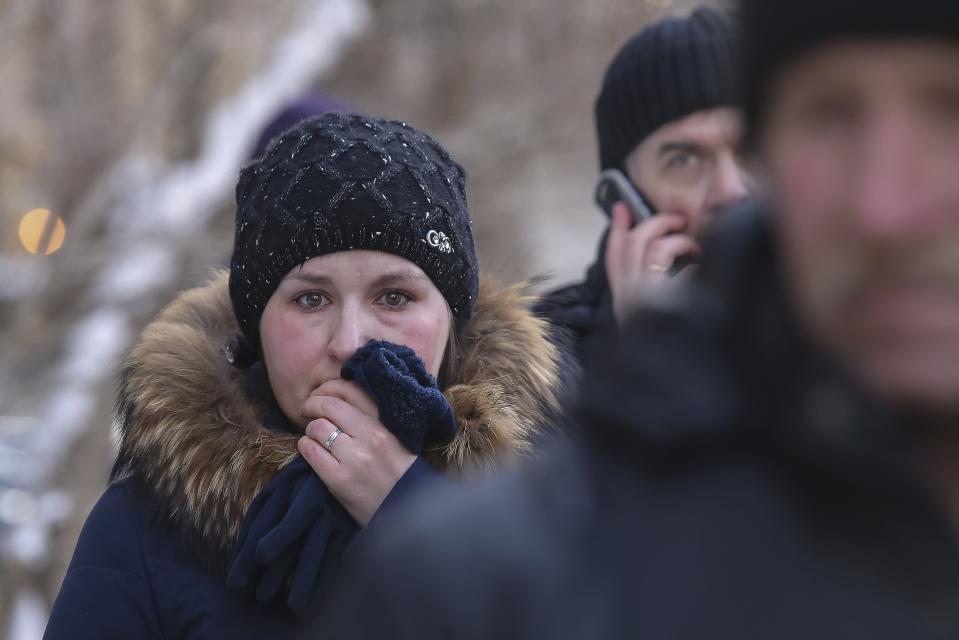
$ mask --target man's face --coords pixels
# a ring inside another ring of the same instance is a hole
[[[631,178],[658,211],[674,213],[686,217],[689,225],[688,233],[698,238],[720,210],[747,197],[752,189],[753,183],[738,151],[741,134],[741,120],[736,110],[724,107],[696,112],[684,118],[663,125],[643,140],[627,158],[626,165]]]
[[[777,230],[786,277],[799,316],[812,337],[834,353],[884,399],[905,409],[941,418],[959,413],[959,45],[920,41],[881,42],[857,41],[819,49],[789,66],[772,89],[761,145],[775,204]]]

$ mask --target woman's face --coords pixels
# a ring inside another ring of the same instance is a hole
[[[340,252],[311,259],[288,273],[267,303],[260,322],[260,337],[271,388],[282,411],[293,423],[305,428],[308,420],[300,415],[300,407],[312,391],[327,381],[339,378],[342,365],[362,346],[372,339],[387,340],[413,349],[435,377],[439,372],[451,328],[448,307],[441,293],[420,268],[406,259],[384,252],[357,250]]]

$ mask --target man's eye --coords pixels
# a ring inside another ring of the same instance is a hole
[[[932,117],[932,121],[938,125],[946,125],[954,129],[959,122],[959,91],[940,90],[932,93],[927,101],[927,109]]]
[[[403,306],[408,303],[411,299],[408,295],[398,291],[389,291],[380,296],[380,297],[376,302],[387,307],[395,308]]]
[[[829,93],[814,96],[799,108],[799,120],[807,131],[813,133],[819,132],[830,135],[849,132],[863,120],[864,112],[856,98],[837,91],[837,94]]]
[[[671,168],[687,168],[695,165],[699,159],[699,155],[692,153],[682,153],[674,156],[669,160],[668,165]]]
[[[315,309],[323,306],[328,303],[328,299],[322,293],[316,292],[307,292],[295,297],[294,302],[300,307],[308,309]]]

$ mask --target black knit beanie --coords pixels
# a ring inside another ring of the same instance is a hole
[[[366,249],[391,253],[407,259],[419,266],[439,289],[450,307],[458,329],[470,318],[478,290],[478,268],[466,199],[464,171],[434,139],[404,123],[353,114],[330,113],[303,121],[274,140],[261,158],[242,169],[236,191],[236,225],[229,286],[234,312],[245,337],[256,350],[259,345],[259,324],[263,309],[287,272],[311,258],[341,251]]]
[[[775,73],[797,57],[815,47],[844,38],[891,38],[930,37],[952,39],[959,37],[959,0],[915,0],[905,3],[900,0],[871,0],[865,3],[860,0],[807,0],[791,2],[777,2],[769,0],[741,0],[742,38],[743,105],[749,141],[754,144],[761,128],[768,90]]]
[[[734,82],[737,36],[734,22],[730,14],[705,6],[697,9],[687,17],[668,17],[647,27],[630,39],[615,56],[606,73],[595,106],[595,113],[601,169],[617,168],[625,171],[624,159],[644,138],[664,124],[701,110],[736,104],[736,88]]]

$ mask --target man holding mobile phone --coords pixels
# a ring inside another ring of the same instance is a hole
[[[622,189],[634,189],[632,194],[606,194],[611,223],[599,247],[599,255],[582,283],[564,287],[546,295],[537,310],[567,333],[577,359],[582,361],[594,336],[614,331],[638,302],[661,284],[693,267],[704,232],[721,210],[748,197],[753,184],[739,151],[741,127],[733,78],[736,33],[730,14],[704,5],[685,17],[668,17],[643,29],[625,44],[608,67],[595,107],[601,171],[618,171]],[[648,211],[638,211],[618,200],[644,203]]]
[[[725,218],[704,250],[701,270],[681,295],[633,315],[619,340],[591,368],[575,413],[588,435],[471,496],[452,495],[445,507],[436,499],[420,510],[420,524],[392,534],[348,599],[330,609],[352,628],[370,622],[356,637],[615,639],[933,640],[959,637],[959,179],[959,2],[875,0],[864,7],[860,0],[740,1],[744,37],[743,94],[749,143],[763,166],[765,201]],[[393,615],[363,616],[388,605]]]

